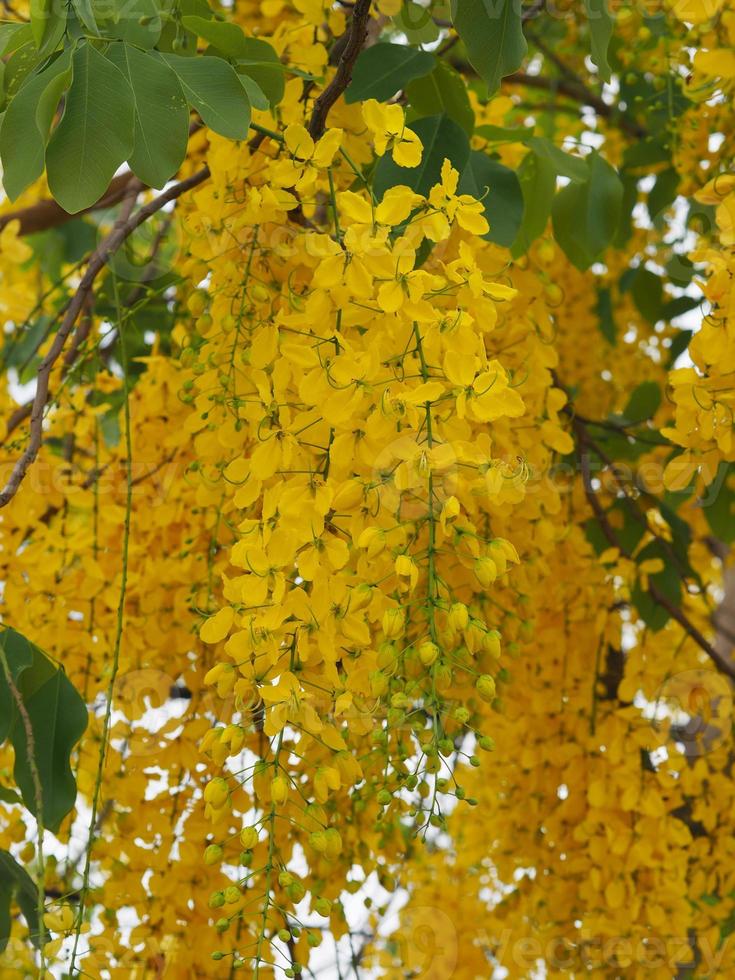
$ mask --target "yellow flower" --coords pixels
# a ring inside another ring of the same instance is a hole
[[[342,137],[342,129],[330,129],[316,143],[302,124],[292,124],[284,130],[284,142],[295,159],[306,162],[323,169],[330,166],[336,153],[339,149]]]
[[[312,705],[308,703],[309,693],[302,690],[297,678],[292,672],[285,672],[276,685],[260,685],[259,690],[260,696],[268,708],[263,730],[268,736],[272,737],[282,730],[287,723],[300,727],[313,734],[317,734],[323,729],[323,724]]]
[[[418,166],[421,161],[423,147],[419,136],[406,126],[404,112],[401,106],[396,104],[383,104],[374,99],[364,101],[362,109],[363,118],[373,137],[375,151],[380,157],[390,150],[394,161],[400,166],[410,168]]]
[[[483,206],[481,202],[466,194],[457,195],[457,190],[459,175],[457,170],[453,168],[449,160],[445,158],[441,172],[441,181],[431,189],[428,200],[430,205],[439,213],[445,215],[449,223],[456,221],[461,227],[475,235],[482,235],[487,233],[489,229],[487,221],[483,215]],[[441,231],[441,223],[438,227],[441,238],[447,237]]]
[[[270,786],[270,797],[273,804],[277,806],[282,805],[288,798],[289,791],[287,779],[283,776],[279,775],[272,780]]]

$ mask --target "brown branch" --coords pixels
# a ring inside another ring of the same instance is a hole
[[[0,231],[11,221],[17,220],[20,222],[19,234],[23,236],[47,230],[91,212],[113,206],[122,200],[132,183],[138,180],[128,171],[114,178],[101,198],[89,207],[75,214],[68,213],[53,199],[45,199],[24,208],[0,214]]]
[[[89,335],[93,321],[91,308],[87,308],[81,328],[76,331],[71,346],[64,356],[62,378],[66,376],[75,362],[82,345]],[[0,441],[0,445],[4,444],[15,429],[30,416],[33,405],[33,399],[21,405],[14,412],[8,420],[5,434]],[[91,305],[88,301],[85,306],[90,307]],[[45,341],[46,335],[41,339]]]
[[[5,506],[15,495],[28,469],[36,458],[42,444],[44,411],[49,397],[49,386],[51,371],[60,356],[93,287],[95,280],[110,258],[130,235],[151,216],[186,192],[202,183],[211,173],[206,165],[191,176],[172,186],[144,205],[133,215],[124,209],[108,236],[102,241],[92,254],[83,277],[65,312],[62,322],[51,346],[38,368],[36,390],[30,412],[30,436],[28,446],[14,466],[4,490],[0,494],[0,507]],[[132,209],[136,197],[144,185],[136,179],[128,184],[125,195]]]
[[[577,440],[577,446],[585,495],[606,540],[628,560],[634,560],[631,554],[622,545],[601,504],[593,487],[590,469],[589,440],[584,423],[578,418],[573,418],[572,424]],[[701,632],[688,618],[685,613],[649,580],[648,591],[652,599],[668,613],[684,630],[689,636],[712,660],[720,672],[735,680],[735,664],[705,638]]]
[[[371,0],[356,0],[347,34],[347,38],[334,76],[329,84],[315,101],[309,125],[309,132],[313,139],[319,139],[325,130],[327,117],[333,105],[346,89],[350,82],[354,65],[366,39],[370,12]]]
[[[539,75],[533,75],[523,72],[516,72],[502,79],[504,84],[517,85],[553,92],[563,95],[582,105],[590,106],[597,115],[617,125],[628,134],[639,139],[648,135],[646,129],[625,116],[617,106],[609,104],[593,92],[583,83],[572,77],[555,78]]]

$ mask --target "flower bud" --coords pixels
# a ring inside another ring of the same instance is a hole
[[[405,623],[405,617],[404,610],[400,608],[394,607],[385,611],[382,618],[382,624],[384,635],[388,638],[398,637],[403,632]]]
[[[270,797],[273,804],[278,805],[285,803],[288,797],[288,783],[285,777],[281,776],[277,776],[271,781],[270,788]]]
[[[438,646],[434,643],[430,641],[426,641],[419,646],[418,654],[422,664],[427,668],[432,666],[439,656],[440,651]]]
[[[488,557],[476,559],[474,567],[474,571],[477,578],[480,583],[484,588],[488,588],[497,578],[497,567],[494,561]]]
[[[226,780],[221,777],[217,777],[209,781],[204,791],[204,798],[205,802],[210,803],[215,809],[219,809],[223,807],[229,798],[229,788]]]
[[[211,844],[205,849],[204,856],[204,863],[210,866],[218,863],[222,859],[223,853],[223,848],[217,844]]]
[[[478,679],[476,683],[476,689],[481,698],[486,701],[490,702],[495,699],[496,689],[495,680],[489,674],[483,674]]]
[[[466,605],[460,602],[456,602],[450,607],[448,617],[450,627],[456,631],[461,631],[467,628],[469,621],[469,612]]]

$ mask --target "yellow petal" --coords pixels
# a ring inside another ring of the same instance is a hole
[[[213,644],[219,642],[227,635],[232,625],[234,618],[234,609],[230,606],[225,606],[205,622],[200,631],[200,638],[204,643]]]

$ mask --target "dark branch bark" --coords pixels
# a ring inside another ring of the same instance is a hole
[[[354,6],[346,41],[334,76],[329,84],[315,101],[309,125],[309,132],[313,139],[318,139],[324,132],[328,115],[333,105],[346,89],[351,79],[354,65],[366,39],[370,12],[371,0],[357,0]]]
[[[131,172],[126,172],[114,178],[103,196],[88,208],[76,214],[67,213],[54,199],[45,199],[27,207],[5,213],[0,215],[0,230],[13,220],[18,220],[20,224],[19,234],[23,236],[47,230],[94,211],[114,206],[120,202],[133,182],[139,183]]]

